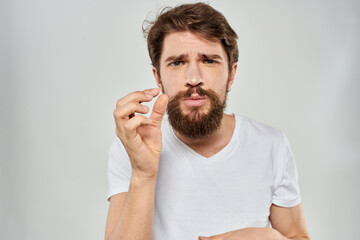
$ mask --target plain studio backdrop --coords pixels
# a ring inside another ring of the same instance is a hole
[[[155,87],[146,45],[141,30],[143,20],[154,15],[160,7],[177,4],[173,1],[57,0],[9,0],[0,2],[1,79],[0,170],[1,195],[0,200],[0,239],[27,239],[31,240],[54,239],[103,239],[107,209],[107,167],[108,149],[115,138],[112,112],[118,99],[131,91]],[[215,0],[208,2],[225,15],[239,37],[239,65],[236,79],[229,96],[227,111],[241,114],[284,131],[288,137],[298,166],[300,187],[308,228],[313,239],[357,239],[360,220],[360,107],[360,32],[359,1],[344,0],[312,1],[277,0],[273,1],[248,0],[234,1]]]

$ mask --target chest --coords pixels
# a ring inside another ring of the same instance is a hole
[[[246,227],[265,227],[269,222],[268,218],[272,197],[272,179],[271,162],[266,154],[262,155],[243,156],[238,154],[230,156],[215,163],[205,164],[193,163],[186,154],[178,154],[170,158],[161,158],[156,188],[155,199],[156,217],[161,220],[172,224],[167,231],[176,231],[179,227],[195,233],[202,232],[209,235]]]

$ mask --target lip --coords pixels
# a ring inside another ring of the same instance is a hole
[[[183,102],[186,106],[193,107],[197,107],[205,105],[207,101],[207,98],[202,96],[190,96],[192,97],[183,98]]]

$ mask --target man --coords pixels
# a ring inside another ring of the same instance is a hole
[[[110,202],[105,239],[124,239],[129,240],[142,239],[167,240],[224,239],[231,240],[254,239],[309,239],[301,206],[295,164],[286,138],[280,131],[239,115],[224,114],[227,93],[233,83],[237,67],[238,51],[236,40],[237,36],[221,13],[202,3],[182,5],[162,12],[155,22],[146,29],[149,53],[153,66],[153,73],[159,89],[150,89],[131,93],[119,100],[114,111],[117,138],[110,150],[109,170]],[[160,88],[164,94],[158,96],[149,119],[141,114],[149,113],[149,108],[140,103],[150,101],[160,93]],[[167,109],[168,117],[163,118]]]

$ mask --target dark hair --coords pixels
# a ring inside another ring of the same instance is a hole
[[[229,72],[233,64],[238,61],[237,33],[232,29],[223,15],[207,4],[203,3],[196,3],[194,4],[184,4],[173,8],[167,7],[160,11],[155,21],[152,22],[145,20],[143,26],[143,31],[145,38],[147,38],[148,49],[152,64],[159,72],[159,62],[162,51],[164,38],[170,33],[184,31],[189,31],[211,41],[220,41],[227,55],[229,62]],[[147,23],[148,25],[144,27]]]

